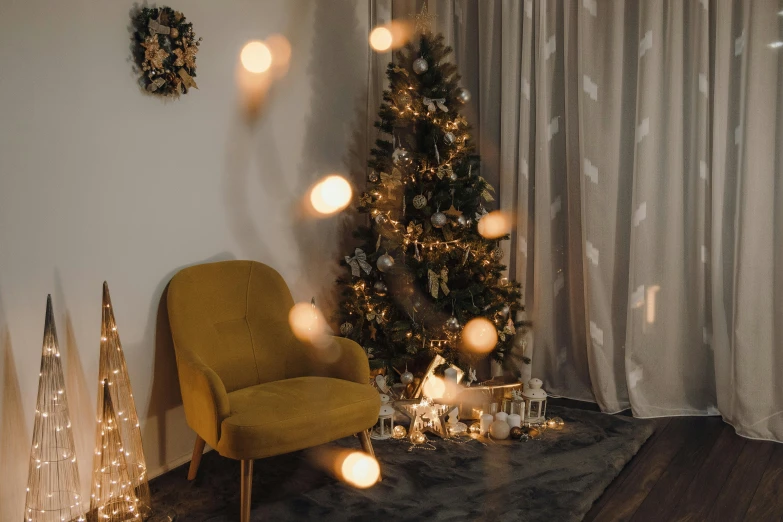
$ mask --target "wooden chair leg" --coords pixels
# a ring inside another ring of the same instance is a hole
[[[191,481],[195,479],[197,475],[198,470],[201,460],[202,456],[205,446],[205,440],[197,435],[190,465],[187,478]]]
[[[250,512],[252,488],[253,460],[241,460],[241,495],[240,518],[240,522],[250,522]]]
[[[370,434],[370,429],[358,433],[358,434],[363,451],[373,457],[375,457],[374,451],[372,445]],[[379,476],[378,481],[382,481],[382,472]]]

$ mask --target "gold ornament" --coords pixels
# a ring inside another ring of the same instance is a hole
[[[416,445],[424,444],[427,440],[426,436],[420,431],[415,431],[410,434],[410,442]]]
[[[380,173],[380,177],[383,184],[387,186],[389,194],[389,199],[396,199],[394,193],[394,189],[402,186],[402,177],[401,173],[398,169],[394,168],[391,175],[383,172]]]
[[[184,38],[182,44],[184,55],[184,62],[187,67],[191,69],[195,69],[195,58],[198,51],[198,46],[192,45],[188,45],[188,43]]]
[[[448,282],[448,270],[444,266],[439,274],[430,269],[428,271],[428,279],[430,292],[433,298],[438,298],[439,293],[439,289],[442,290],[444,295],[448,295],[450,292],[446,283]]]
[[[401,425],[396,425],[393,430],[392,438],[397,439],[401,439],[406,437],[407,433],[407,431],[405,427]]]
[[[149,62],[150,66],[155,69],[163,69],[163,60],[168,57],[168,53],[164,50],[160,48],[157,36],[155,35],[151,35],[145,39],[145,42],[141,44],[145,49],[145,61]]]
[[[198,89],[198,87],[195,81],[187,72],[184,68],[180,68],[177,72],[181,79],[184,86],[186,90],[191,87]]]
[[[456,219],[462,215],[462,212],[456,209],[453,204],[452,204],[449,209],[444,212],[447,215]]]
[[[172,53],[176,56],[176,59],[173,65],[179,67],[185,66],[184,65],[184,53],[182,49],[176,48],[178,49],[174,49]]]
[[[427,197],[422,194],[414,196],[413,200],[413,204],[415,208],[420,210],[421,209],[427,204]]]
[[[416,22],[415,25],[415,32],[420,33],[431,32],[433,24],[436,17],[428,12],[427,4],[424,5],[422,9],[415,17]]]
[[[407,227],[407,232],[414,240],[423,234],[423,226],[414,222],[410,222]]]
[[[173,38],[177,38],[179,35],[178,29],[174,27],[171,27],[170,30],[170,36]]]

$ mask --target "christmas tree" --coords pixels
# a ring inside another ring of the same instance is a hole
[[[30,522],[55,522],[76,520],[83,521],[81,498],[79,492],[80,485],[72,430],[62,367],[50,294],[47,299],[42,356],[39,375],[39,383],[27,488],[24,520]]]
[[[122,461],[125,467],[123,473],[127,475],[133,491],[124,492],[134,500],[121,502],[121,513],[132,507],[128,514],[146,516],[151,513],[150,493],[139,423],[129,376],[111,301],[108,285],[105,281],[103,287],[101,332],[99,366],[99,383],[97,410],[97,426],[91,501],[91,512],[101,509],[108,502],[116,502],[116,495],[112,496],[107,493],[104,470],[108,466],[105,453],[101,451],[101,447],[105,447],[107,436],[117,437],[122,446]],[[107,409],[106,397],[110,397],[112,405],[110,415]],[[113,422],[113,431],[107,434],[107,427]]]
[[[359,195],[357,210],[370,216],[370,226],[361,226],[354,234],[362,243],[345,261],[350,273],[337,281],[341,286],[341,305],[337,314],[341,334],[358,342],[367,350],[372,368],[386,368],[389,376],[414,361],[427,361],[438,355],[466,371],[475,366],[480,356],[462,349],[462,328],[472,319],[482,317],[492,322],[499,340],[492,350],[492,357],[514,371],[511,358],[527,359],[512,349],[529,323],[515,320],[522,309],[520,285],[503,277],[501,241],[509,239],[508,234],[489,239],[479,234],[479,222],[487,213],[486,205],[493,201],[493,188],[480,174],[480,160],[471,141],[468,123],[458,110],[469,101],[469,93],[460,87],[456,66],[445,60],[452,49],[444,44],[443,36],[433,34],[425,11],[418,17],[416,37],[396,53],[386,72],[390,84],[384,95],[376,125],[381,134],[372,153],[366,191]]]

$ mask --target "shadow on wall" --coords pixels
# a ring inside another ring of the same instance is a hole
[[[237,118],[228,143],[224,187],[228,222],[245,256],[268,264],[283,273],[288,266],[295,266],[297,277],[292,280],[289,271],[287,281],[296,297],[316,293],[317,303],[328,312],[334,287],[338,258],[344,249],[341,234],[354,219],[349,213],[318,220],[312,219],[303,208],[308,190],[316,180],[330,173],[351,174],[355,187],[364,177],[364,163],[366,159],[366,37],[356,14],[356,3],[350,0],[334,0],[314,4],[314,26],[308,70],[312,92],[298,177],[294,180],[283,179],[280,174],[291,170],[275,148],[275,128],[260,114],[254,125],[248,125],[246,119]],[[269,204],[262,214],[252,211],[253,203],[248,200],[249,186],[253,181],[250,167],[253,162],[259,164],[258,176]],[[280,214],[288,219],[283,225],[292,231],[272,244],[274,220]],[[351,138],[351,121],[358,121],[351,152],[346,155],[346,145]],[[293,4],[291,16],[301,18],[302,5]],[[292,39],[293,55],[305,55],[304,49],[297,53],[298,39]],[[269,97],[274,99],[274,88]]]
[[[0,520],[22,520],[25,498],[25,484],[27,477],[28,457],[30,450],[31,439],[28,432],[22,400],[21,390],[14,357],[9,326],[6,321],[2,301],[0,297],[0,364],[3,368],[0,372],[0,441],[0,469],[5,477],[13,477],[13,480],[0,480]]]
[[[143,337],[147,340],[153,336],[150,330],[154,327],[155,350],[153,364],[152,388],[142,435],[149,468],[152,447],[157,446],[157,461],[160,466],[164,466],[190,453],[187,448],[183,454],[167,455],[167,438],[168,434],[166,418],[168,412],[182,405],[175,355],[167,307],[167,295],[169,282],[180,270],[188,266],[236,259],[231,253],[224,252],[191,265],[184,265],[168,273],[158,285],[154,294],[148,324],[148,334]],[[182,447],[189,448],[192,443],[190,439]]]

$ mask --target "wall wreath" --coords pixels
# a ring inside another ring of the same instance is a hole
[[[196,56],[202,38],[196,38],[192,26],[182,13],[165,6],[158,8],[141,8],[133,19],[134,35],[133,56],[141,74],[139,81],[145,90],[157,95],[178,97],[182,93],[187,93],[191,87],[198,88],[194,79],[196,75]]]

